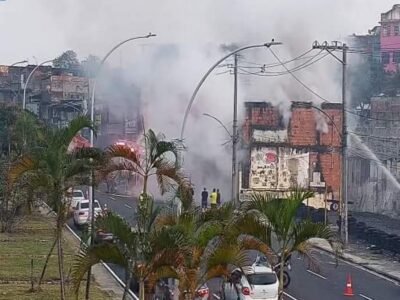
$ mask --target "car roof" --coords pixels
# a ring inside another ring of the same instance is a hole
[[[243,267],[243,270],[246,275],[248,274],[265,273],[274,273],[274,272],[270,266],[263,264],[254,264],[250,266]]]
[[[251,267],[253,268],[252,269],[253,273],[270,273],[274,272],[271,267],[270,267],[263,265],[255,265]]]

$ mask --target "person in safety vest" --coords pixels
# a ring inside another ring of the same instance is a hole
[[[210,196],[210,200],[211,208],[216,208],[217,206],[217,193],[215,188],[214,188]]]

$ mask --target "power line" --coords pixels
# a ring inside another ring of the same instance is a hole
[[[276,59],[286,70],[292,77],[306,89],[313,94],[325,102],[330,102],[330,101],[321,96],[314,91],[305,84],[295,75],[287,68],[285,64],[283,64],[281,60],[279,58],[271,48],[268,48],[269,50]]]
[[[264,77],[272,77],[285,75],[290,73],[288,71],[282,72],[269,72],[265,71],[255,72],[250,72],[242,68],[238,68],[247,75],[254,75]],[[320,55],[321,52],[314,56],[306,62],[289,70],[291,72],[295,72],[303,69],[308,67],[312,65],[329,55],[329,53],[327,53],[315,60],[313,59]]]
[[[281,66],[281,64],[279,63],[275,63],[265,64],[252,62],[241,59],[243,62],[251,64],[260,66],[261,67],[265,67],[269,68]],[[312,49],[310,49],[294,58],[291,59],[283,62],[285,64],[287,64],[294,61],[301,59],[305,59],[308,57],[303,57],[315,49],[310,48]]]

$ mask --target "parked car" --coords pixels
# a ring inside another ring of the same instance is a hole
[[[86,197],[85,196],[82,190],[77,189],[73,189],[69,194],[70,207],[70,211],[72,211],[74,210],[76,206],[79,201],[85,200]]]
[[[259,299],[268,300],[279,300],[279,282],[276,274],[269,265],[265,264],[254,263],[251,267],[245,268],[244,267],[245,277],[240,269],[235,269],[231,274],[229,281],[223,283],[220,294],[222,299],[229,300],[238,300],[236,299],[247,300]]]
[[[75,225],[77,226],[81,226],[87,224],[89,215],[89,200],[80,200],[82,201],[78,201],[76,206],[75,207],[73,215],[73,220]],[[102,211],[101,207],[97,199],[94,203],[95,207],[94,206],[95,213],[95,217],[101,213]]]

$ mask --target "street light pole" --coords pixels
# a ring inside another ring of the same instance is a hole
[[[183,141],[184,137],[185,127],[186,127],[187,119],[191,110],[191,108],[194,102],[198,92],[201,87],[207,78],[214,69],[222,62],[231,56],[235,54],[248,49],[265,47],[269,48],[270,46],[283,44],[282,43],[273,41],[269,43],[268,43],[252,45],[239,48],[229,53],[220,59],[213,65],[209,68],[209,69],[203,76],[197,85],[192,95],[186,108],[184,117],[181,128],[180,140]]]
[[[32,70],[28,76],[28,77],[24,85],[23,98],[23,110],[25,110],[26,106],[26,90],[29,82],[32,76],[37,69],[43,65],[47,63],[50,63],[54,61],[52,60],[47,60],[39,64]]]
[[[238,77],[238,56],[237,52],[234,56],[234,97],[233,117],[233,121],[232,154],[232,184],[231,199],[234,203],[238,204],[239,200],[239,191],[238,193],[239,188],[237,180],[237,174],[238,170],[237,161],[237,155],[238,133],[238,125],[237,114],[238,108],[237,99]]]
[[[183,142],[185,129],[187,120],[192,106],[195,100],[197,94],[200,88],[207,78],[211,73],[218,65],[229,57],[235,54],[234,79],[234,95],[233,124],[232,143],[233,147],[232,154],[232,201],[238,201],[239,192],[238,190],[239,186],[237,178],[237,148],[238,136],[237,113],[238,109],[237,104],[237,53],[248,49],[266,47],[268,48],[274,45],[279,45],[283,43],[271,41],[273,42],[268,43],[252,45],[239,48],[229,53],[220,59],[213,65],[209,69],[203,76],[196,87],[191,97],[185,112],[184,118],[182,124],[180,138],[181,142]],[[179,159],[179,165],[181,166],[183,163],[183,154],[184,153],[180,152]]]
[[[95,77],[93,83],[92,91],[91,96],[91,106],[90,117],[93,126],[94,124],[94,114],[95,92],[98,77],[100,73],[103,66],[110,55],[117,49],[126,43],[133,40],[142,39],[148,38],[157,36],[154,34],[150,33],[144,36],[138,36],[126,39],[122,41],[113,47],[104,57],[101,61]],[[94,193],[93,170],[92,172],[92,181],[89,187],[89,199],[90,197],[89,206],[89,225],[90,243],[93,243],[94,237]],[[90,280],[91,272],[91,267],[88,272],[87,284],[86,289],[86,299],[89,299]],[[94,133],[92,129],[90,132],[90,146],[93,147],[94,145]],[[85,115],[87,111],[86,109]]]

